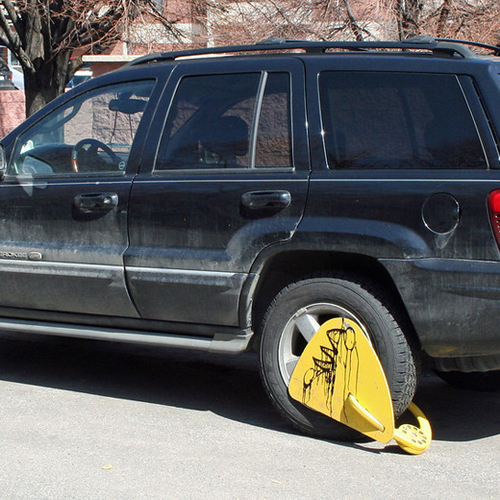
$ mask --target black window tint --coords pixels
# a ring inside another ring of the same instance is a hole
[[[171,107],[156,162],[156,170],[175,169],[226,168],[248,168],[250,137],[254,115],[255,105],[261,73],[241,74],[192,76],[182,79]]]
[[[270,73],[267,77],[265,91],[263,96],[257,136],[255,167],[288,167],[292,166],[290,132],[291,128],[290,105],[290,78],[288,73]]]
[[[457,78],[453,75],[350,72],[326,72],[319,75],[320,95],[325,147],[330,168],[486,168],[486,161],[476,128]]]

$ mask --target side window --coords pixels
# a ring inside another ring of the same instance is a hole
[[[98,89],[76,97],[47,115],[19,137],[9,169],[9,173],[23,175],[44,175],[100,173],[113,174],[122,174],[126,167],[128,158],[139,123],[154,85],[153,81],[143,81],[118,84]]]
[[[288,73],[276,73],[268,75],[262,102],[256,145],[256,152],[255,167],[288,167],[292,166],[291,149],[291,125],[290,102],[290,78]]]
[[[472,117],[458,80],[454,75],[397,73],[341,72],[325,72],[320,75],[319,86],[325,148],[329,167],[334,169],[357,168],[419,168],[454,169],[487,168],[484,152]]]
[[[170,109],[156,161],[155,170],[241,168],[291,165],[289,93],[289,74],[245,73],[241,74],[191,76],[181,79]],[[252,153],[254,143],[256,154]]]

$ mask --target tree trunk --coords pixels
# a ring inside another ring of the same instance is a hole
[[[44,63],[36,73],[24,72],[25,78],[26,117],[30,116],[50,102],[55,98],[64,93],[67,80],[68,68],[70,53],[61,54],[50,61]]]

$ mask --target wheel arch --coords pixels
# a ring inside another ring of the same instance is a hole
[[[376,259],[366,255],[340,252],[302,251],[285,251],[276,254],[264,262],[256,272],[257,278],[253,285],[254,290],[247,298],[247,307],[241,309],[248,312],[247,322],[252,325],[254,332],[254,345],[259,341],[262,322],[267,309],[276,295],[284,288],[293,283],[314,275],[323,274],[328,275],[347,276],[366,284],[374,283],[384,290],[384,296],[380,298],[386,303],[404,326],[408,340],[415,347],[419,346],[418,338],[410,318],[397,287],[392,277],[385,267]]]

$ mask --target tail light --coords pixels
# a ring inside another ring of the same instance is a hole
[[[498,246],[500,250],[500,190],[495,190],[490,193],[488,199],[488,205],[492,229]]]

